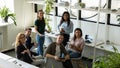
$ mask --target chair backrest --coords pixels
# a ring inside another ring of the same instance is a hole
[[[45,63],[46,68],[63,68],[63,66],[62,62],[57,61],[54,59],[50,58],[46,58],[46,65]]]
[[[84,51],[84,47],[83,45],[83,49],[80,57],[76,58],[71,58],[71,63],[72,61],[73,68],[84,68],[83,64],[81,60],[83,56]]]

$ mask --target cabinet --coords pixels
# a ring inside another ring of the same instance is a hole
[[[13,31],[11,30],[13,29],[8,27],[10,26],[14,23],[4,23],[0,22],[0,52],[8,50],[13,48],[12,44],[13,42],[13,38],[12,40],[13,36],[12,38],[13,35],[10,33]],[[11,29],[10,31],[9,29],[10,29]]]

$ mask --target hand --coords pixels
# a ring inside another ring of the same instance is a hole
[[[74,48],[74,45],[70,44],[70,48]]]
[[[63,28],[61,28],[60,32],[65,32]]]
[[[38,43],[34,43],[34,46],[37,47]]]
[[[26,51],[29,55],[30,53],[29,49],[28,48]]]
[[[44,30],[48,33],[50,33],[50,31],[46,30]]]
[[[58,56],[54,56],[54,59],[58,61],[60,60]]]
[[[25,50],[21,53],[23,54],[28,53],[28,52],[29,51]]]
[[[39,34],[39,36],[44,36],[41,34]]]

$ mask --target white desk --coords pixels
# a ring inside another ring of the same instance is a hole
[[[114,50],[113,45],[114,45],[114,46],[118,51],[120,54],[120,46],[119,45],[112,44],[107,45],[99,43],[101,44],[97,46],[96,47],[96,51],[95,56],[97,57],[101,56],[105,56],[109,54],[111,53],[109,52],[114,53]],[[92,44],[85,44],[85,46],[83,50],[83,57],[86,57],[92,59],[93,57],[94,49],[94,45]]]
[[[38,68],[40,68],[35,66],[22,61],[10,56],[6,55],[2,53],[0,53],[0,68]],[[7,64],[7,65],[6,66],[6,64]],[[1,66],[2,66],[3,67],[1,67]]]
[[[5,60],[1,58],[0,59],[0,68],[22,68],[22,67],[10,62]]]
[[[23,68],[40,68],[33,65],[27,63],[19,60],[15,58],[11,59],[8,60],[8,61],[13,63]]]
[[[52,37],[52,38],[56,38],[57,37],[55,33],[45,33],[45,36]],[[31,28],[33,33],[37,33],[35,31],[35,28],[33,27]]]
[[[99,49],[111,52],[114,52],[114,50],[113,46],[117,49],[120,54],[120,45],[111,44],[107,45],[103,44],[99,46],[96,48],[100,48]]]
[[[45,33],[45,37],[46,36],[54,38],[57,38],[57,34],[53,33]]]
[[[0,52],[0,58],[6,60],[12,59],[13,57],[6,55]]]

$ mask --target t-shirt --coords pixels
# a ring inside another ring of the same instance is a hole
[[[72,45],[80,47],[82,49],[83,49],[84,43],[84,39],[82,38],[78,38],[80,39],[76,39],[74,42],[73,38],[70,42],[71,45],[72,43]],[[68,48],[71,50],[75,52],[79,52],[78,51],[71,48]]]
[[[35,26],[37,26],[39,28],[37,29],[39,33],[44,34],[45,30],[45,21],[43,20],[38,20],[38,18],[35,22]]]
[[[55,55],[58,56],[60,56],[60,45],[56,45],[56,51]]]

